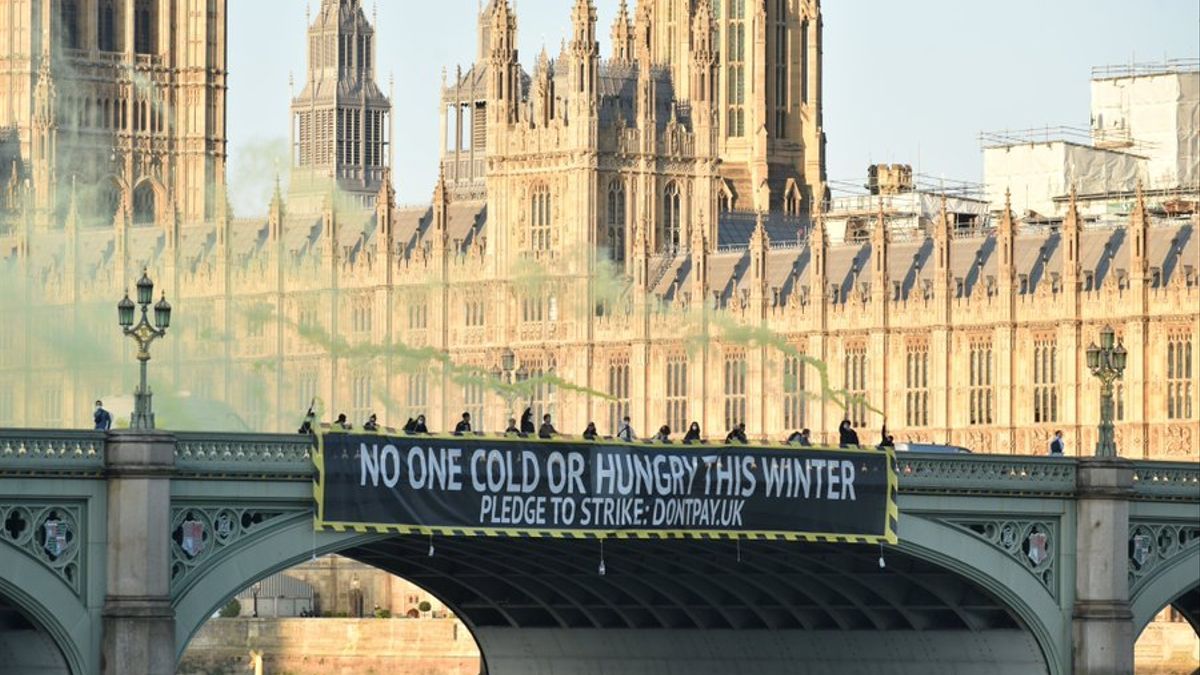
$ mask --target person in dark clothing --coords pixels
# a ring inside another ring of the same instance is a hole
[[[547,413],[543,415],[543,419],[538,432],[538,437],[542,439],[549,439],[559,434],[551,422],[551,415]]]
[[[373,432],[377,432],[379,428],[376,414],[371,414],[368,419],[363,426],[364,431]]]
[[[403,432],[409,434],[415,433],[416,420],[410,417],[406,422],[403,428]]]
[[[738,424],[727,434],[725,441],[727,444],[736,443],[744,444],[749,442],[745,430],[745,423],[743,422]]]
[[[348,422],[347,417],[344,413],[339,414],[334,424],[335,428],[342,430],[352,430],[352,425]]]
[[[598,436],[598,433],[594,422],[589,422],[587,426],[583,432],[582,436],[585,440],[592,441],[596,440]]]
[[[839,447],[844,448],[858,447],[860,443],[858,436],[848,419],[844,419],[839,426]]]
[[[631,425],[631,419],[629,416],[625,416],[619,426],[617,434],[617,438],[626,442],[632,442],[636,436]]]
[[[810,430],[805,428],[800,431],[792,433],[787,440],[787,443],[791,445],[797,445],[801,447],[811,447]]]
[[[516,420],[513,418],[509,418],[506,429],[504,431],[505,436],[511,435],[520,435],[520,431],[516,424]]]
[[[682,441],[685,444],[698,443],[702,442],[699,423],[694,421],[690,425]]]
[[[671,431],[669,425],[662,425],[651,441],[653,442],[658,443],[670,443],[670,437]]]
[[[533,421],[533,413],[531,408],[526,408],[521,416],[520,427],[520,433],[524,435],[527,434],[531,434],[535,432],[535,427]]]
[[[418,415],[414,427],[413,432],[420,434],[427,434],[429,433],[426,425],[425,416],[423,415]]]
[[[1056,430],[1049,446],[1049,454],[1052,456],[1061,456],[1064,454],[1065,446],[1063,439],[1061,430]]]
[[[111,415],[103,406],[102,401],[98,400],[95,402],[94,423],[94,430],[106,431],[111,429],[112,423],[112,419]]]
[[[472,433],[471,420],[469,412],[464,412],[460,421],[456,425],[454,431],[454,435],[460,435]]]
[[[316,415],[311,404],[307,411],[304,419],[297,433],[304,435],[310,435],[314,433],[314,428],[316,421]]]
[[[887,432],[886,425],[886,421],[881,428],[881,440],[877,447],[879,449],[894,448],[895,446],[893,436]]]

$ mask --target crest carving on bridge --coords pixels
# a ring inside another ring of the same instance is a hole
[[[1142,586],[1161,567],[1176,557],[1200,547],[1200,525],[1193,523],[1158,523],[1135,521],[1130,523],[1128,545],[1129,567],[1129,585],[1131,598]]]
[[[83,524],[85,520],[83,507],[79,505],[19,501],[0,504],[0,541],[11,545],[38,561],[66,583],[76,595],[82,597],[83,588],[81,571],[84,567],[85,547],[80,544],[86,540]]]
[[[311,510],[299,509],[286,509],[273,506],[253,507],[236,507],[175,505],[172,509],[171,534],[171,580],[172,590],[178,588],[195,570],[220,558],[226,549],[239,540],[268,528],[282,516],[301,513],[311,516]]]
[[[982,539],[1018,562],[1044,586],[1053,597],[1058,597],[1056,564],[1058,559],[1058,527],[1056,522],[1045,520],[965,519],[944,521]]]

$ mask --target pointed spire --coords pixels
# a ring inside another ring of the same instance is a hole
[[[613,48],[613,61],[618,64],[627,65],[632,63],[634,59],[634,49],[633,28],[626,0],[620,0],[618,12],[612,26],[611,37]]]
[[[1145,281],[1148,272],[1147,255],[1147,248],[1149,224],[1149,216],[1144,194],[1142,181],[1139,177],[1136,185],[1135,198],[1135,204],[1131,217],[1129,229],[1129,236],[1131,240],[1130,259],[1131,277],[1135,280]]]
[[[652,44],[653,16],[654,12],[652,0],[638,0],[636,11],[634,40],[635,44],[635,57],[640,65],[647,67],[652,64]]]

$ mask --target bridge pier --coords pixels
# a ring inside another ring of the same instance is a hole
[[[171,675],[175,672],[174,615],[170,595],[170,517],[171,475],[174,469],[175,438],[169,434],[140,432],[113,432],[106,440],[107,503],[107,591],[103,613],[102,672],[111,674],[142,673],[149,675]]]
[[[1080,457],[1077,475],[1076,584],[1073,614],[1073,670],[1076,675],[1122,675],[1133,672],[1135,634],[1129,594],[1128,574],[1129,503],[1133,493],[1133,464],[1126,459],[1101,457]]]

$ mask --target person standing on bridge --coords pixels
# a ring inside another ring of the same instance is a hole
[[[662,425],[655,436],[653,437],[652,442],[659,443],[670,443],[670,437],[671,431],[669,425]]]
[[[1049,454],[1052,456],[1063,456],[1065,448],[1065,444],[1063,440],[1063,435],[1061,430],[1056,430],[1052,439],[1049,445]]]
[[[523,437],[529,434],[533,434],[535,431],[533,420],[533,412],[531,408],[527,407],[521,416],[519,432]]]
[[[369,417],[367,421],[363,425],[363,430],[370,432],[377,432],[379,427],[378,426],[377,418],[376,414],[372,413]]]
[[[748,439],[744,422],[740,422],[727,434],[725,441],[728,444],[738,443],[743,444],[748,444]]]
[[[702,443],[701,432],[700,426],[697,422],[693,421],[690,425],[682,441],[685,444],[698,443]]]
[[[589,422],[586,427],[582,435],[585,440],[592,441],[596,440],[598,436],[598,432],[594,422]]]
[[[425,416],[422,414],[417,416],[412,433],[425,434],[429,434],[426,424]]]
[[[889,447],[894,449],[895,445],[894,444],[893,436],[887,432],[886,423],[885,419],[881,431],[881,440],[876,449],[884,450]]]
[[[636,437],[631,425],[631,418],[628,416],[624,416],[617,433],[618,440],[619,439],[626,442],[632,442]]]
[[[857,433],[855,432],[849,419],[844,419],[839,426],[839,447],[845,448],[860,447],[860,442]]]
[[[521,435],[519,428],[517,426],[515,418],[509,418],[506,429],[504,431],[504,436],[515,435]]]
[[[352,425],[348,422],[346,414],[342,413],[338,415],[338,416],[334,424],[335,427],[341,430],[347,431],[353,429]]]
[[[472,432],[470,412],[463,412],[460,421],[456,424],[453,434],[460,436],[465,434],[469,434]]]
[[[102,401],[98,400],[95,402],[94,423],[94,430],[103,431],[107,431],[111,429],[112,423],[112,419],[111,415],[103,406]]]
[[[812,443],[810,437],[811,431],[807,428],[805,428],[800,431],[792,433],[786,441],[789,445],[796,445],[802,447],[811,447]]]
[[[559,434],[551,422],[551,415],[547,412],[543,417],[542,423],[538,431],[538,437],[542,439],[550,439]]]

